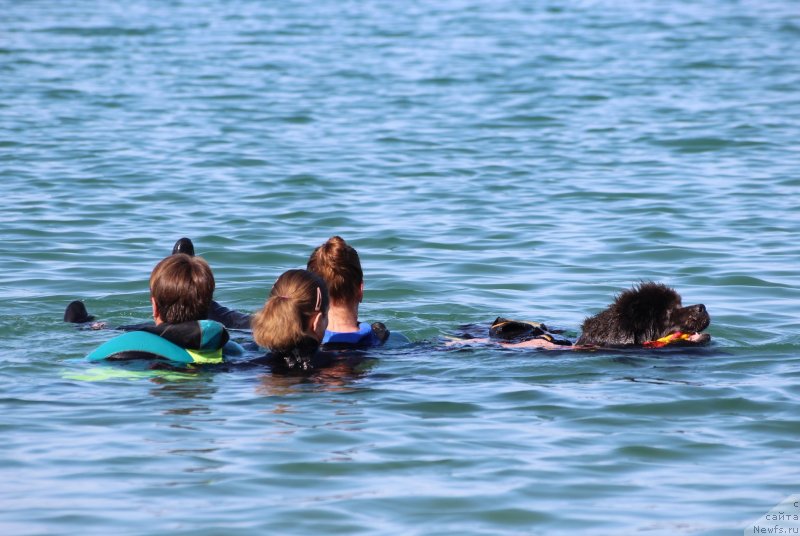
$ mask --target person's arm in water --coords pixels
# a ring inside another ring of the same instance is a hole
[[[251,323],[252,315],[227,308],[213,300],[208,315],[208,319],[216,321],[222,324],[229,329],[247,330],[251,329]]]
[[[447,346],[455,346],[477,344],[487,344],[498,345],[507,348],[539,348],[551,350],[560,349],[560,350],[569,349],[573,347],[553,343],[543,339],[533,339],[517,343],[512,343],[502,342],[486,338],[470,338],[472,339],[454,340],[447,341]]]
[[[227,308],[212,300],[207,319],[219,322],[229,329],[247,330],[251,329],[251,323],[252,315]],[[195,256],[195,251],[193,243],[188,237],[183,237],[176,241],[173,247],[172,254],[184,253],[190,256]]]

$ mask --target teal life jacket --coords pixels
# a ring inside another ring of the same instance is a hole
[[[216,364],[224,362],[224,356],[241,354],[244,350],[236,343],[230,340],[230,335],[221,323],[210,320],[200,320],[174,324],[164,323],[159,325],[145,326],[138,330],[125,333],[106,342],[89,354],[86,359],[90,361],[112,360],[116,361],[142,359],[149,360],[161,360],[183,365],[198,364]]]

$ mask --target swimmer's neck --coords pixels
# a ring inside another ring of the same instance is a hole
[[[328,323],[327,330],[334,332],[355,332],[359,330],[358,321],[358,303],[351,305],[338,303],[332,301],[329,308],[328,315]]]

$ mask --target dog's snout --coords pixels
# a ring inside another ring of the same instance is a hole
[[[695,308],[696,312],[700,313],[704,313],[706,310],[704,304],[699,304],[695,306]]]

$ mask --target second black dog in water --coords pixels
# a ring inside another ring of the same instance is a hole
[[[659,339],[676,332],[695,334],[707,328],[710,323],[710,317],[704,305],[700,304],[682,307],[681,296],[673,289],[663,284],[652,282],[644,282],[619,294],[611,305],[599,313],[586,319],[582,326],[582,334],[576,344],[608,347],[638,345]]]

